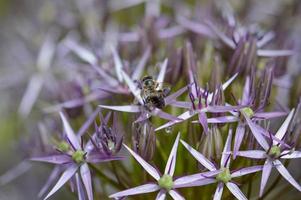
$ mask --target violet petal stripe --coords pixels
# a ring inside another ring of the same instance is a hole
[[[115,70],[117,77],[120,83],[121,81],[122,83],[123,77],[121,71],[123,69],[123,65],[119,55],[115,47],[111,46],[111,50],[113,57]]]
[[[252,167],[247,167],[239,170],[232,173],[231,176],[233,178],[242,176],[252,173],[260,171],[263,169],[263,166],[250,166]]]
[[[212,171],[216,170],[216,168],[214,164],[210,161],[203,155],[199,152],[197,151],[185,142],[186,141],[181,140],[181,142],[184,146],[193,156],[196,160],[209,170]]]
[[[280,157],[283,159],[288,159],[301,158],[301,151],[292,151],[292,152],[287,150],[285,151],[284,151],[280,154],[285,155]]]
[[[162,189],[161,189],[157,195],[156,198],[156,200],[165,200],[166,196],[166,191]]]
[[[49,198],[51,196],[63,186],[76,172],[78,168],[78,166],[74,164],[70,166],[64,171],[64,172],[61,176],[57,183],[56,184],[52,189],[47,195],[44,199],[45,200]]]
[[[230,129],[225,144],[221,158],[220,165],[222,167],[226,167],[228,168],[230,164],[230,159],[228,159],[229,155],[229,152],[231,152],[231,147],[232,133],[232,129]]]
[[[247,199],[243,193],[242,192],[237,185],[231,182],[230,182],[226,183],[226,185],[227,187],[233,195],[239,200],[247,200]]]
[[[140,106],[135,105],[131,105],[117,106],[111,106],[103,105],[99,105],[99,107],[107,109],[109,109],[117,111],[125,112],[136,113],[140,112]]]
[[[85,196],[86,196],[83,186],[83,185],[80,178],[78,173],[75,174],[76,180],[76,184],[78,196],[78,200],[85,200]]]
[[[286,56],[290,56],[295,54],[296,52],[292,50],[268,50],[258,49],[257,51],[257,55],[263,57],[273,57]]]
[[[237,153],[239,150],[243,139],[245,134],[245,125],[243,123],[239,122],[237,127],[236,130],[234,142],[233,153],[233,158],[235,159],[237,155]]]
[[[178,134],[175,141],[169,156],[165,169],[164,174],[169,174],[167,175],[173,176],[174,174],[176,163],[177,152],[179,140],[180,138],[180,133],[178,133]]]
[[[197,181],[201,181],[202,179],[206,179],[211,180],[207,178],[209,177],[213,177],[223,171],[221,170],[213,170],[215,171],[211,171],[199,173],[185,176],[178,178],[174,181],[174,188],[179,188],[183,186],[184,185],[189,185],[189,184]]]
[[[176,98],[183,94],[186,90],[187,92],[188,86],[186,86],[180,89],[174,93],[170,95],[165,98],[165,104],[168,105],[172,102],[176,100]]]
[[[83,135],[94,121],[96,117],[100,111],[100,110],[99,106],[92,114],[90,114],[88,119],[87,120],[81,127],[77,133],[77,137],[78,135],[79,137]]]
[[[33,161],[43,162],[55,164],[65,164],[71,162],[72,162],[71,157],[70,157],[66,155],[52,155],[52,156],[36,157],[31,158],[30,160]]]
[[[131,92],[139,102],[142,106],[143,105],[143,101],[140,95],[140,90],[130,77],[122,70],[121,72],[124,80],[125,80],[125,81]]]
[[[227,123],[236,122],[240,120],[237,117],[233,116],[224,116],[222,117],[208,118],[207,120],[208,124],[213,123],[213,124],[218,123]],[[192,123],[198,122],[196,121],[192,121]]]
[[[198,115],[199,122],[202,126],[205,133],[206,134],[208,134],[208,128],[207,117],[206,113],[202,112],[199,112]]]
[[[151,46],[148,46],[144,52],[132,75],[132,80],[136,80],[140,79],[147,62],[151,54]]]
[[[256,112],[253,117],[257,120],[256,118],[263,119],[270,119],[284,116],[288,113],[286,112],[282,112],[278,111],[280,112]]]
[[[258,159],[263,159],[267,157],[266,152],[261,150],[248,150],[246,151],[239,151],[237,152],[237,156],[245,157],[249,158]]]
[[[111,198],[118,198],[128,196],[135,195],[139,194],[148,193],[154,192],[160,190],[160,188],[157,184],[151,183],[147,184],[146,184],[132,188],[119,192],[116,193],[109,196]]]
[[[172,115],[161,110],[161,109],[156,108],[152,111],[152,115],[154,115],[160,117],[160,118],[172,121],[176,121],[179,122],[183,120],[178,117]]]
[[[70,125],[65,116],[62,112],[60,112],[60,116],[63,123],[65,134],[66,132],[67,137],[71,143],[76,149],[77,150],[81,149],[81,146],[79,140],[75,134],[73,130]]]
[[[283,177],[284,178],[292,185],[298,190],[301,191],[301,187],[299,183],[294,179],[285,167],[279,160],[274,160],[273,163],[274,165],[278,171]]]
[[[250,97],[249,99],[250,93],[250,77],[248,76],[247,75],[243,91],[241,103],[243,105],[248,105],[249,101]]]
[[[224,187],[224,183],[223,182],[219,182],[216,189],[213,200],[220,200],[221,199]]]
[[[175,190],[171,190],[170,189],[169,194],[174,200],[185,200],[185,198],[180,194],[176,191]]]
[[[212,178],[203,178],[205,179],[200,179],[196,181],[190,183],[177,185],[176,188],[180,188],[195,187],[200,186],[207,185],[218,182],[216,179]]]
[[[124,144],[124,146],[132,155],[137,161],[155,180],[159,180],[160,179],[160,175],[156,169],[148,163],[136,153],[129,148],[129,147]]]
[[[294,110],[293,108],[285,120],[282,124],[281,126],[276,133],[275,136],[277,138],[280,140],[282,140],[286,133],[290,123],[293,117],[294,113],[295,108]],[[276,141],[273,141],[273,145],[275,145],[280,144]]]
[[[83,163],[85,164],[81,165],[80,170],[81,177],[85,187],[87,194],[89,200],[93,200],[92,182],[91,177],[91,173],[90,171],[87,163]]]
[[[163,83],[166,72],[168,61],[167,57],[163,62],[161,66],[160,72],[159,73],[157,77],[157,82],[158,82],[160,83],[158,84]]]
[[[269,149],[269,145],[264,137],[261,133],[261,132],[257,127],[243,111],[242,113],[243,115],[246,120],[249,127],[250,128],[253,135],[257,141],[261,146],[264,150],[268,150]]]
[[[246,106],[207,106],[206,108],[207,112],[214,113],[220,113],[229,112],[234,110],[238,110]]]
[[[155,129],[155,131],[157,131],[168,127],[178,123],[182,121],[184,121],[192,117],[198,113],[196,112],[187,111],[183,113],[180,115],[176,117],[183,120],[179,121],[177,120],[175,121],[171,121]]]
[[[61,169],[60,167],[62,166],[57,165],[52,171],[48,178],[46,182],[43,186],[39,192],[38,197],[41,198],[46,192],[49,188],[53,183],[54,183],[55,179],[56,181],[60,173]]]
[[[260,187],[260,192],[259,196],[261,197],[263,195],[264,189],[266,185],[268,179],[270,175],[273,165],[272,161],[271,161],[268,159],[267,159],[264,164],[263,167],[262,171],[262,175]]]

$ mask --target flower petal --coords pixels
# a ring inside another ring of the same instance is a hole
[[[185,176],[178,178],[174,181],[174,188],[190,187],[189,186],[189,185],[195,183],[196,181],[200,181],[204,179],[213,180],[216,180],[213,178],[211,179],[211,177],[213,177],[220,173],[223,170],[213,170],[215,171],[210,171],[194,174]],[[208,183],[212,183],[209,181],[204,181],[204,184],[208,182]]]
[[[183,94],[186,90],[187,92],[188,86],[186,86],[180,89],[174,93],[170,95],[165,98],[165,104],[168,105],[172,102],[176,100],[176,98]]]
[[[151,183],[147,184],[146,184],[132,188],[119,192],[116,193],[109,196],[111,198],[118,198],[128,196],[134,195],[138,194],[149,193],[159,190],[160,188],[157,184]]]
[[[89,200],[93,200],[92,182],[91,179],[91,173],[90,171],[87,163],[83,163],[85,164],[81,165],[80,170],[81,177],[85,187],[87,194]]]
[[[248,150],[246,151],[239,151],[237,152],[237,156],[245,157],[250,158],[258,159],[262,159],[266,158],[266,152],[261,150]]]
[[[157,195],[156,200],[165,200],[166,196],[166,191],[161,189]]]
[[[186,181],[189,183],[185,184],[178,184],[174,187],[177,188],[192,187],[207,185],[214,183],[215,183],[218,181],[214,178],[202,178],[204,179],[200,179],[196,181],[190,182]]]
[[[276,50],[258,49],[257,51],[257,55],[263,57],[273,57],[288,56],[294,55],[296,52],[292,50]]]
[[[253,116],[256,120],[259,119],[270,119],[274,118],[281,117],[287,114],[286,112],[282,112],[278,111],[280,112],[256,112]]]
[[[272,161],[271,161],[268,159],[267,159],[264,164],[262,171],[262,175],[260,187],[260,192],[259,196],[261,197],[263,194],[264,189],[266,185],[267,181],[269,177],[273,166]]]
[[[224,183],[220,182],[219,182],[216,189],[213,200],[220,200],[221,199],[224,187]]]
[[[76,179],[76,183],[78,196],[78,200],[85,200],[85,192],[83,186],[83,185],[80,178],[78,173],[75,174]]]
[[[174,200],[185,200],[185,198],[176,191],[174,190],[170,190],[169,193]]]
[[[121,71],[123,69],[123,65],[119,55],[115,47],[111,46],[111,50],[113,57],[115,69],[116,74],[119,81],[120,82],[122,82],[123,78]]]
[[[92,65],[98,64],[97,63],[97,59],[95,55],[87,49],[86,49],[73,41],[69,39],[64,42],[64,45],[74,52],[76,55],[84,61]]]
[[[128,75],[122,70],[121,73],[123,77],[123,78],[125,81],[131,92],[139,102],[142,106],[143,105],[143,101],[140,95],[141,90],[138,87]]]
[[[168,61],[168,59],[165,59],[162,64],[161,67],[160,71],[157,77],[157,82],[160,83],[158,84],[163,83],[166,72]]]
[[[295,108],[294,110],[293,108],[281,126],[276,133],[275,136],[277,138],[280,140],[282,140],[286,133],[290,123],[293,117],[294,113]],[[273,145],[276,145],[280,143],[276,141],[273,141]]]
[[[205,133],[206,135],[208,132],[208,128],[207,117],[206,113],[203,112],[199,112],[198,115],[199,122],[202,126]]]
[[[239,122],[239,123],[236,130],[234,143],[233,154],[233,158],[235,159],[237,155],[237,153],[239,150],[243,139],[245,134],[245,125],[243,123]]]
[[[100,111],[100,108],[97,108],[94,112],[90,114],[88,119],[86,121],[81,127],[77,133],[77,136],[80,137],[84,135],[84,134],[90,126],[94,121],[96,117]]]
[[[64,164],[72,161],[70,157],[66,155],[52,155],[52,156],[36,157],[31,158],[30,160],[33,161],[43,162],[55,164]]]
[[[230,151],[231,153],[231,147],[232,133],[232,129],[230,129],[228,134],[227,138],[223,151],[222,155],[221,160],[220,166],[223,167],[224,167],[228,168],[230,164],[229,153]]]
[[[200,163],[209,170],[212,171],[216,170],[216,169],[215,165],[211,162],[203,155],[199,152],[197,151],[185,142],[186,141],[181,140],[181,142],[188,151],[192,154],[194,158],[198,160],[199,164]]]
[[[236,171],[231,174],[232,179],[233,178],[242,176],[252,173],[259,171],[263,169],[263,166],[250,166],[252,167],[247,167]]]
[[[292,152],[287,150],[285,151],[284,152],[283,150],[282,155],[285,155],[280,157],[283,159],[288,159],[301,158],[301,151],[292,151]]]
[[[136,153],[129,148],[129,147],[124,144],[124,146],[132,155],[146,171],[156,180],[159,180],[160,179],[160,175],[156,169],[148,163]]]
[[[132,75],[132,80],[136,80],[140,79],[147,62],[151,54],[151,46],[148,46],[144,52],[140,60],[139,61],[139,62],[135,68],[135,69]]]
[[[176,162],[177,153],[178,145],[180,137],[180,133],[178,133],[178,134],[175,141],[169,156],[165,169],[164,174],[169,174],[167,175],[173,176],[175,170]]]
[[[60,116],[63,123],[65,133],[66,133],[68,139],[71,143],[73,147],[77,150],[81,149],[81,146],[79,140],[75,134],[73,130],[70,125],[65,116],[62,112],[60,112]]]
[[[247,199],[243,193],[242,192],[237,185],[231,182],[229,182],[227,183],[226,184],[227,187],[231,192],[238,200],[247,200]]]
[[[49,198],[51,196],[63,186],[76,172],[78,168],[78,166],[74,164],[74,165],[69,166],[62,175],[56,184],[44,199],[45,200]]]
[[[166,119],[171,121],[178,122],[183,121],[178,117],[174,116],[161,110],[162,109],[155,108],[152,112],[151,114],[159,117],[163,119]]]
[[[298,190],[301,191],[301,187],[298,182],[294,179],[285,167],[279,160],[274,160],[273,163],[276,168],[283,177]]]
[[[221,116],[223,117],[208,118],[207,120],[208,124],[211,123],[226,123],[237,122],[239,119],[237,117],[233,116]],[[193,124],[196,121],[192,121]]]
[[[48,178],[46,182],[43,186],[39,192],[38,197],[41,198],[45,193],[48,189],[58,177],[60,173],[61,169],[60,170],[60,166],[56,166],[52,171]]]
[[[136,113],[140,112],[140,106],[134,105],[117,106],[111,106],[103,105],[99,105],[99,107],[113,110],[124,112]]]

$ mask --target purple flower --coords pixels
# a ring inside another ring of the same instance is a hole
[[[175,141],[169,156],[165,169],[163,176],[158,171],[158,170],[148,163],[141,157],[124,144],[126,148],[139,163],[156,181],[139,186],[129,189],[110,195],[110,198],[115,198],[117,199],[122,197],[152,192],[159,191],[158,195],[157,195],[156,199],[159,200],[165,199],[167,192],[174,200],[180,200],[185,199],[175,190],[181,186],[182,188],[184,183],[189,183],[191,182],[184,177],[181,177],[174,180],[173,177],[175,171],[177,151],[179,141],[180,137],[180,132]]]
[[[209,161],[206,157],[190,146],[185,142],[181,140],[182,143],[185,147],[198,161],[201,164],[211,172],[205,172],[192,175],[185,177],[185,179],[190,181],[190,183],[186,183],[178,187],[189,187],[207,185],[213,183],[218,183],[214,196],[215,200],[221,199],[222,193],[225,185],[230,191],[237,199],[243,200],[247,199],[237,185],[237,184],[232,181],[233,178],[241,177],[242,176],[262,170],[262,166],[253,166],[244,168],[230,172],[230,168],[231,146],[232,134],[232,130],[230,129],[224,148],[222,156],[220,162],[220,166],[219,170],[211,161]],[[184,182],[184,180],[181,181]]]
[[[278,140],[274,140],[271,136],[271,142],[270,146],[266,139],[262,138],[260,143],[259,143],[264,150],[254,150],[240,151],[236,154],[239,156],[256,159],[266,159],[263,168],[260,189],[260,196],[262,196],[267,182],[271,172],[272,168],[275,167],[282,176],[297,189],[301,192],[301,187],[290,174],[283,164],[281,163],[280,159],[290,159],[301,158],[301,151],[296,151],[292,149],[287,149],[289,148],[278,141],[283,141],[285,135],[288,129],[291,120],[292,120],[294,112],[294,108],[289,114],[281,126],[276,133],[275,136]],[[258,131],[257,127],[252,127],[253,131]]]
[[[104,162],[121,159],[121,157],[104,155],[99,152],[91,152],[86,149],[86,146],[84,146],[80,137],[76,136],[69,123],[63,113],[60,113],[61,118],[63,123],[66,138],[66,142],[57,149],[59,153],[52,155],[41,157],[35,157],[30,160],[51,163],[61,167],[65,170],[64,171],[59,179],[56,184],[44,199],[47,199],[57,191],[68,181],[75,175],[78,188],[82,188],[84,187],[89,200],[93,200],[93,193],[92,188],[91,175],[88,163],[97,163]],[[79,199],[81,199],[81,195],[84,195],[80,192],[83,190],[78,190]],[[58,175],[55,170],[54,176]],[[50,178],[53,179],[53,173]]]

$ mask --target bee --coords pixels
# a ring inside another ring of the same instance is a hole
[[[141,96],[143,100],[146,107],[150,109],[153,109],[154,107],[162,109],[165,105],[165,99],[164,99],[168,94],[170,92],[170,88],[166,86],[163,86],[163,84],[158,82],[154,80],[152,76],[144,76],[140,83],[141,92]]]

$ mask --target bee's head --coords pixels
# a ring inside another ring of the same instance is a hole
[[[154,86],[155,84],[155,82],[152,76],[145,76],[142,80],[142,84],[143,88],[150,88]]]

